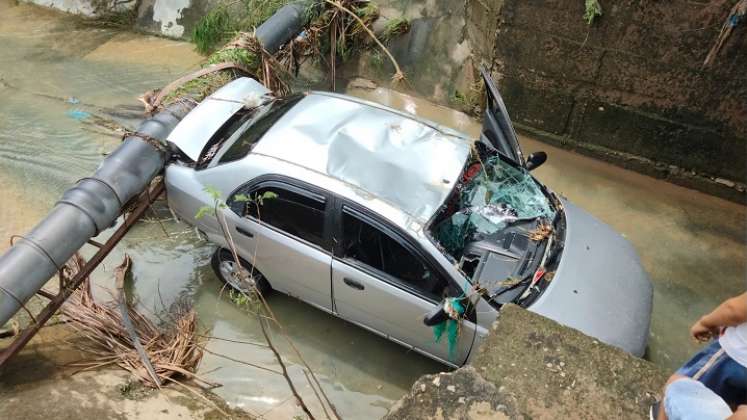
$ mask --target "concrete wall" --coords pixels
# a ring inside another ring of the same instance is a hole
[[[412,390],[393,406],[386,420],[419,419],[647,419],[650,405],[656,400],[667,377],[666,373],[652,364],[555,322],[514,305],[506,305],[486,340],[482,344],[472,365],[458,369],[454,372],[423,376],[413,385]]]
[[[189,39],[195,25],[210,9],[214,2],[210,0],[141,0],[135,24],[135,28],[139,30],[175,38]]]
[[[93,18],[107,16],[116,13],[131,11],[136,9],[138,5],[138,0],[27,0],[27,1],[38,5],[55,9],[68,13]]]
[[[716,181],[713,188],[734,186],[728,179],[744,183],[747,179],[747,83],[746,24],[738,26],[713,66],[703,70],[702,64],[734,2],[721,0],[624,1],[601,1],[605,14],[590,26],[582,19],[584,2],[577,0],[527,1],[511,0],[497,1],[467,0],[468,33],[477,56],[491,65],[515,122],[545,139],[598,154],[609,151],[650,161],[653,175],[679,177],[683,184],[691,171]],[[743,188],[737,186],[730,198],[745,200]]]

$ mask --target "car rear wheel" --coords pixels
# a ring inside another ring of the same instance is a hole
[[[242,268],[249,274],[246,279],[242,279],[239,274],[238,267],[232,253],[228,250],[220,247],[214,254],[211,263],[213,270],[217,276],[235,290],[245,293],[252,293],[255,287],[263,295],[269,293],[272,289],[269,283],[264,276],[249,263],[239,256],[239,261]]]

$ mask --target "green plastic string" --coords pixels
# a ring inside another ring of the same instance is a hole
[[[437,325],[433,326],[434,338],[436,343],[439,343],[445,332],[447,336],[448,354],[449,359],[453,360],[455,358],[457,345],[459,336],[459,324],[465,311],[464,307],[460,302],[458,298],[446,298],[449,299],[452,306],[458,314],[458,319],[449,319]]]

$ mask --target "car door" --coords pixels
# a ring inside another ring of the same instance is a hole
[[[266,180],[239,189],[229,197],[227,203],[230,209],[228,220],[230,232],[242,257],[254,265],[267,279],[272,288],[295,297],[331,313],[332,307],[330,269],[332,256],[328,232],[328,197],[323,193],[295,183],[279,180]]]
[[[472,321],[463,321],[458,341],[453,352],[449,352],[446,337],[436,344],[432,329],[423,324],[424,315],[437,308],[446,293],[452,295],[460,293],[442,272],[434,267],[402,234],[381,220],[347,206],[340,207],[335,254],[332,264],[333,293],[336,312],[340,317],[365,327],[392,340],[449,364],[460,365],[466,361],[474,340],[475,326]]]
[[[504,102],[492,78],[485,68],[481,68],[480,71],[485,84],[486,92],[486,109],[484,113],[482,132],[483,139],[488,141],[499,152],[521,166],[525,165],[524,159],[513,124],[510,118]]]

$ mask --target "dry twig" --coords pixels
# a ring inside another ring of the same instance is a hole
[[[553,229],[552,225],[544,221],[542,221],[534,230],[530,231],[528,235],[529,239],[533,241],[538,242],[542,241],[548,237],[552,234]]]

